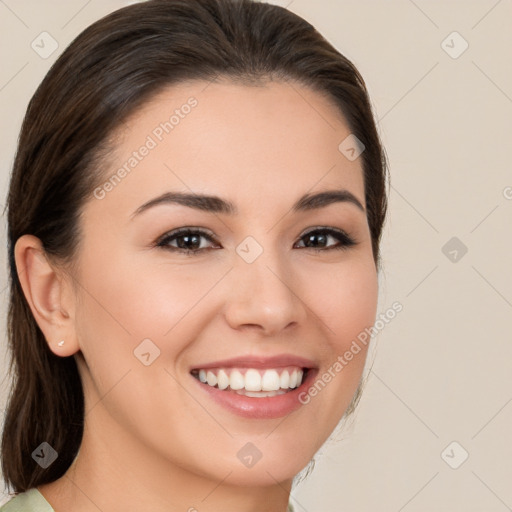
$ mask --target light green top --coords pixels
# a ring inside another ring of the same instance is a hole
[[[54,510],[41,493],[35,487],[17,495],[1,507],[0,508],[0,512],[55,512]]]
[[[0,512],[55,512],[54,510],[41,493],[35,488],[33,488],[17,495],[5,504],[0,507]],[[292,505],[288,504],[288,512],[294,512]]]

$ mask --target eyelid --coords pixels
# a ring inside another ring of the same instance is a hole
[[[317,226],[313,226],[308,228],[298,236],[299,239],[303,237],[312,232],[321,231],[331,231],[346,236],[347,238],[351,238],[349,234],[344,230],[343,229],[332,226],[319,225]]]
[[[159,245],[164,241],[172,237],[176,237],[182,234],[186,234],[190,232],[197,233],[213,241],[217,240],[213,232],[205,228],[198,227],[192,226],[187,226],[185,227],[177,228],[173,230],[168,231],[158,238],[154,245]]]

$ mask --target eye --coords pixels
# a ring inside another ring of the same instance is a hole
[[[181,228],[164,235],[156,244],[158,247],[162,247],[184,253],[190,255],[201,252],[207,249],[207,247],[201,246],[201,238],[207,239],[210,241],[214,241],[213,235],[201,229],[193,228]],[[170,244],[176,240],[177,246]]]
[[[346,233],[341,230],[330,228],[318,228],[308,232],[300,238],[301,241],[306,240],[304,248],[309,248],[316,252],[337,249],[347,249],[352,246],[356,245],[357,242]],[[330,237],[338,241],[336,245],[325,246]],[[320,247],[316,246],[320,243]]]
[[[201,244],[201,238],[205,239],[215,244],[220,247],[216,242],[212,234],[202,229],[187,227],[189,228],[181,228],[167,233],[156,242],[155,246],[165,248],[169,250],[183,253],[191,256],[200,253],[210,248]],[[303,248],[310,249],[316,252],[337,249],[346,249],[358,243],[342,230],[324,227],[312,230],[302,236],[299,241],[305,240],[305,245],[298,248]],[[326,245],[330,237],[338,241],[336,245]]]

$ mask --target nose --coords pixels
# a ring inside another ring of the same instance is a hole
[[[240,330],[252,329],[266,336],[278,335],[283,330],[296,327],[304,322],[307,312],[307,308],[301,296],[300,283],[292,268],[284,262],[284,256],[275,255],[268,250],[262,253],[254,262],[248,263],[237,255],[234,267],[230,274],[229,295],[225,310],[225,316],[228,323],[233,329]]]

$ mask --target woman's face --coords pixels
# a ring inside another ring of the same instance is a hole
[[[347,158],[338,146],[351,132],[336,108],[322,96],[300,85],[274,82],[258,87],[224,83],[191,82],[163,91],[124,124],[104,173],[104,181],[83,208],[82,237],[76,276],[78,304],[75,328],[81,351],[77,357],[86,395],[86,439],[114,452],[130,447],[169,465],[218,481],[229,474],[229,482],[239,485],[264,485],[290,479],[307,464],[341,419],[359,383],[367,351],[364,344],[349,362],[345,355],[360,332],[374,323],[377,303],[377,279],[366,212],[361,158]],[[327,191],[341,192],[337,200],[298,200]],[[297,390],[285,392],[301,374],[303,382]],[[243,395],[246,389],[257,390],[261,384],[271,392],[250,391],[254,396]],[[199,197],[171,201],[173,193]],[[189,228],[192,233],[171,236],[178,229]],[[169,195],[151,206],[147,203]]]

